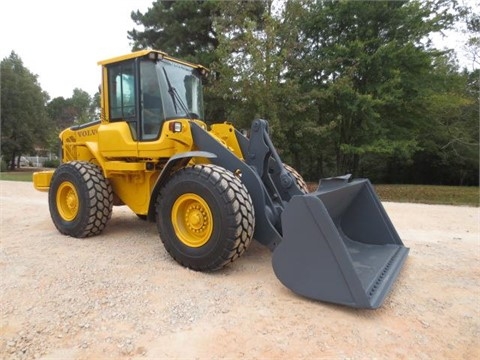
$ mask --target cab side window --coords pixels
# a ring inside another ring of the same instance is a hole
[[[149,60],[140,61],[140,82],[142,130],[142,138],[145,140],[152,140],[158,138],[164,118],[160,87],[158,77],[156,63]]]
[[[132,61],[128,61],[113,65],[108,68],[109,103],[110,111],[110,119],[115,120],[128,119],[136,116],[136,109],[135,105],[136,103],[134,62]]]

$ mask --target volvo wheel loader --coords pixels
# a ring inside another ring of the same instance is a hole
[[[111,216],[113,206],[126,205],[140,218],[156,222],[160,238],[169,254],[181,265],[199,271],[218,270],[240,257],[247,249],[253,238],[272,250],[273,269],[279,280],[292,291],[307,298],[359,308],[377,308],[383,303],[400,271],[408,253],[368,179],[350,179],[349,175],[321,180],[317,190],[309,194],[301,176],[292,168],[282,162],[269,136],[268,122],[262,119],[253,120],[248,138],[228,122],[207,126],[203,116],[202,78],[208,70],[204,67],[174,58],[161,51],[144,50],[99,62],[102,71],[100,120],[68,128],[61,132],[62,163],[56,170],[38,172],[33,175],[34,188],[48,192],[49,211],[54,224],[61,233],[78,238],[93,236],[102,232]]]

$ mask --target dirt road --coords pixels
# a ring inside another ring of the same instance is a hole
[[[46,193],[35,192],[31,183],[0,181],[0,358],[9,359],[252,359],[471,359],[480,358],[480,265],[479,208],[390,203],[383,204],[405,244],[411,249],[405,267],[383,307],[377,310],[358,310],[307,300],[294,295],[277,280],[271,267],[270,251],[255,243],[243,257],[224,270],[214,274],[197,273],[181,267],[170,258],[159,240],[155,225],[140,220],[125,207],[115,207],[112,218],[102,236],[81,240],[60,235],[50,220]]]

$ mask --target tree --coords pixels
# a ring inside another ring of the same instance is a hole
[[[444,63],[437,66],[435,82],[431,83],[432,91],[425,104],[425,109],[430,113],[430,121],[423,124],[424,128],[419,134],[419,140],[420,150],[416,152],[413,165],[400,167],[418,183],[458,185],[478,185],[479,167],[479,116],[478,85],[480,70],[469,72],[465,70],[459,74],[451,64]]]
[[[74,119],[75,124],[82,124],[94,120],[95,115],[94,110],[92,106],[93,100],[89,94],[83,90],[78,88],[74,88],[72,97],[69,100],[71,105],[75,112],[75,121]]]
[[[263,117],[270,121],[273,138],[284,160],[300,170],[307,179],[350,173],[371,178],[377,181],[406,182],[425,182],[433,179],[415,170],[426,164],[437,164],[427,172],[440,182],[478,183],[478,176],[471,176],[479,139],[468,135],[478,133],[478,99],[469,95],[472,73],[460,74],[451,65],[451,51],[438,51],[429,39],[432,33],[448,30],[460,14],[456,0],[368,1],[289,0],[263,0],[259,1],[158,1],[144,14],[132,12],[132,19],[145,30],[129,32],[135,48],[153,47],[210,67],[214,75],[205,88],[208,119],[233,121],[238,128],[247,128],[254,117]],[[477,15],[468,16],[469,29],[476,29]],[[449,174],[444,169],[451,166]],[[207,36],[199,37],[198,31]]]
[[[96,117],[97,109],[99,106],[98,99],[93,98],[86,92],[78,88],[74,88],[72,97],[70,98],[59,97],[55,98],[48,103],[47,108],[48,114],[55,124],[58,131],[59,131],[76,124],[82,124],[95,119]],[[95,96],[99,97],[98,92]]]
[[[471,7],[469,6],[464,6],[460,8],[460,17],[463,21],[463,29],[460,31],[464,33],[466,39],[465,47],[468,55],[469,60],[471,60],[473,67],[480,67],[480,13],[475,10],[480,8],[480,1],[477,0],[475,5]]]
[[[42,90],[37,80],[37,76],[33,74],[24,66],[22,60],[13,50],[8,58],[4,58],[0,64],[1,68],[1,148],[2,156],[12,170],[16,167],[15,160],[17,156],[26,153],[32,153],[36,147],[44,147],[47,141],[50,128],[50,124],[45,107],[49,95]]]
[[[295,19],[299,30],[297,42],[302,45],[288,58],[290,77],[299,76],[302,89],[318,113],[314,117],[317,126],[330,129],[321,139],[327,140],[326,148],[334,150],[334,173],[350,172],[356,175],[369,170],[360,164],[362,157],[371,154],[386,156],[397,154],[410,158],[419,147],[415,132],[416,125],[428,119],[423,108],[427,79],[433,68],[432,62],[442,54],[431,47],[427,36],[433,32],[448,28],[454,19],[444,0],[432,1],[359,2],[355,1],[307,1],[297,4],[304,10]],[[318,161],[325,161],[326,153],[320,152]]]
[[[152,7],[143,13],[137,10],[131,13],[131,17],[135,24],[143,27],[143,30],[133,29],[128,32],[128,38],[133,41],[133,51],[151,47],[190,61],[207,65],[214,61],[214,51],[218,44],[217,35],[213,25],[212,19],[218,11],[217,8],[219,1],[171,0],[158,0],[152,3]]]
[[[284,67],[276,41],[276,32],[279,26],[279,19],[274,13],[273,2],[269,0],[268,1],[221,3],[222,17],[215,20],[219,38],[219,46],[216,51],[218,61],[211,65],[213,72],[220,74],[216,82],[212,83],[212,92],[222,97],[224,102],[228,105],[227,118],[238,126],[247,128],[255,117],[265,118],[269,120],[271,129],[279,135],[279,117],[277,113],[281,86],[281,73]]]

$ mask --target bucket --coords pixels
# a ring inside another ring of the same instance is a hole
[[[313,299],[359,308],[375,309],[381,306],[398,276],[410,249],[404,246],[368,179],[358,179],[348,183],[348,177],[322,180],[316,192],[304,195],[294,196],[286,206],[282,214],[283,241],[274,249],[272,259],[273,269],[279,280],[287,287],[297,294]]]

